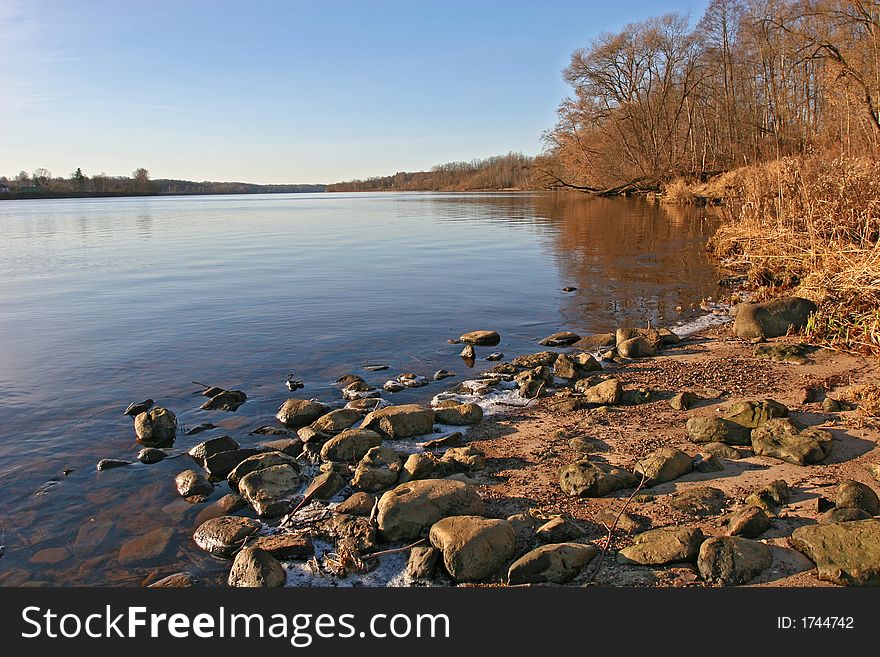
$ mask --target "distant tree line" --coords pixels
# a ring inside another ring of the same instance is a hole
[[[408,172],[399,172],[393,175],[333,184],[327,186],[328,192],[373,191],[468,191],[514,189],[533,189],[536,183],[531,166],[534,159],[519,153],[512,152],[505,155],[495,156],[484,159],[475,159],[468,162],[452,162],[432,167],[430,171]]]
[[[55,177],[46,168],[38,168],[30,174],[23,170],[11,179],[0,175],[0,197],[42,197],[164,195],[219,194],[279,193],[323,192],[326,186],[317,184],[265,185],[235,182],[197,182],[169,179],[151,179],[148,169],[138,168],[129,176],[110,176],[104,173],[86,176],[80,167],[66,177]]]
[[[826,152],[841,156],[876,154],[880,140],[880,3],[876,0],[712,0],[701,20],[692,29],[687,16],[671,14],[628,25],[619,32],[600,35],[589,47],[575,51],[563,75],[574,91],[559,107],[557,124],[545,134],[545,153],[535,161],[535,169],[548,185],[601,193],[656,188],[665,181],[684,176],[699,177],[784,156]]]

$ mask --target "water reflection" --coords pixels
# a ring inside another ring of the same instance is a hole
[[[305,380],[307,395],[339,402],[332,380],[369,362],[388,362],[392,370],[364,376],[377,385],[405,370],[428,376],[440,368],[464,373],[459,351],[445,339],[476,328],[493,328],[503,335],[498,349],[510,356],[536,349],[535,339],[557,330],[598,331],[649,320],[673,322],[675,305],[686,305],[715,290],[716,275],[703,250],[711,226],[694,210],[665,208],[638,201],[592,199],[572,194],[442,194],[292,195],[0,202],[0,425],[0,543],[7,547],[0,565],[0,583],[132,584],[183,568],[217,579],[226,567],[194,546],[190,537],[201,505],[189,505],[174,492],[173,476],[190,465],[184,457],[96,473],[95,462],[106,457],[134,460],[137,450],[125,405],[148,397],[175,411],[184,427],[208,421],[221,426],[214,433],[178,437],[175,454],[206,438],[227,433],[246,447],[260,441],[248,431],[269,422],[288,393],[283,382],[292,370]],[[202,412],[189,382],[193,379],[247,391],[250,400],[235,414]],[[161,551],[141,561],[120,560],[120,544],[166,526],[174,530]],[[394,402],[425,401],[441,389],[436,385],[395,394]],[[228,491],[218,485],[214,498]]]

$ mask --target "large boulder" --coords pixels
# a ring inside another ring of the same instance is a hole
[[[693,459],[687,454],[673,447],[661,447],[639,461],[634,468],[635,473],[644,476],[648,487],[674,480],[693,471]]]
[[[602,366],[591,354],[585,353],[578,353],[576,354],[560,354],[557,358],[554,364],[554,375],[558,377],[574,381],[582,378],[590,373],[602,370]]]
[[[201,495],[209,495],[213,490],[213,484],[206,479],[203,474],[191,469],[178,473],[175,479],[175,483],[178,493],[183,497],[187,497]]]
[[[318,431],[329,434],[335,434],[351,427],[363,417],[362,414],[354,410],[344,408],[332,411],[320,417],[311,424],[312,428]]]
[[[835,497],[835,504],[837,508],[842,509],[848,508],[861,510],[871,516],[875,516],[880,515],[880,499],[874,490],[865,484],[852,480],[846,480],[839,484]]]
[[[787,407],[782,404],[771,399],[760,401],[745,401],[734,404],[729,410],[724,419],[750,429],[756,428],[775,418],[787,417],[789,411]]]
[[[620,489],[637,487],[641,479],[629,471],[602,463],[598,463],[587,460],[581,460],[562,468],[559,475],[560,486],[565,493],[573,497],[600,497]]]
[[[696,416],[688,419],[686,426],[689,440],[695,443],[722,443],[728,445],[749,445],[751,437],[750,430],[736,423],[714,416]]]
[[[439,461],[433,454],[427,453],[416,453],[408,456],[407,460],[403,463],[403,468],[398,482],[402,484],[411,481],[429,478],[439,466]]]
[[[451,448],[444,453],[438,464],[445,473],[455,473],[479,470],[483,469],[486,464],[486,460],[485,453],[472,445],[467,446]]]
[[[330,461],[341,461],[349,463],[356,463],[362,459],[369,450],[381,444],[381,436],[374,431],[367,429],[347,429],[324,443],[320,452],[323,459]]]
[[[516,537],[513,527],[505,520],[491,519],[470,515],[443,518],[430,527],[429,538],[432,545],[441,551],[444,564],[451,577],[458,582],[482,581],[492,575],[512,557],[515,551]]]
[[[576,543],[555,543],[541,546],[532,550],[514,562],[508,570],[508,580],[510,585],[533,583],[548,583],[563,584],[573,580],[595,556],[598,551],[595,546]]]
[[[714,487],[700,486],[675,493],[669,501],[671,507],[683,513],[693,516],[711,516],[719,513],[726,507],[727,499],[723,491]]]
[[[434,410],[417,404],[409,404],[386,407],[369,413],[361,424],[361,428],[375,431],[392,439],[408,438],[429,433],[433,430],[434,416]]]
[[[276,517],[284,514],[290,509],[290,501],[296,493],[301,484],[300,472],[289,465],[276,465],[252,472],[246,475],[239,481],[238,486],[240,494],[254,509],[260,517]]]
[[[654,356],[657,352],[647,338],[639,336],[623,341],[617,345],[618,354],[623,358],[633,359]]]
[[[327,406],[319,402],[313,400],[297,399],[288,399],[279,409],[275,417],[286,426],[295,427],[300,427],[310,424],[315,421],[323,415],[329,410]]]
[[[457,403],[451,400],[439,402],[434,408],[435,421],[442,424],[458,426],[470,425],[480,422],[483,416],[483,409],[478,404],[472,403]]]
[[[745,584],[771,566],[773,560],[770,548],[763,543],[744,538],[724,536],[711,538],[702,543],[697,562],[697,566],[701,576],[708,582],[729,585]]]
[[[806,526],[795,529],[791,536],[790,541],[793,547],[807,555],[816,565],[819,579],[845,586],[862,585],[875,586],[880,585],[880,519],[866,519],[858,521]]]
[[[815,303],[806,299],[797,297],[785,297],[762,303],[743,303],[738,305],[733,329],[737,336],[744,339],[772,338],[785,335],[790,331],[799,331],[805,326],[811,313],[817,310]]]
[[[830,454],[832,447],[832,436],[829,432],[812,427],[800,430],[787,418],[780,418],[771,420],[751,431],[751,440],[753,449],[756,455],[768,456],[797,465],[808,465],[821,462]]]
[[[201,548],[218,557],[228,557],[241,548],[245,541],[257,534],[262,527],[262,523],[253,519],[234,516],[222,516],[205,521],[197,528],[193,536],[195,543]]]
[[[377,519],[379,531],[386,540],[391,541],[413,539],[422,536],[435,523],[445,517],[460,515],[482,515],[485,511],[485,505],[475,488],[461,482],[450,480],[427,479],[408,482],[400,485],[382,495],[379,502]]]
[[[769,528],[771,523],[770,519],[763,508],[751,505],[747,506],[733,514],[729,520],[727,533],[732,536],[741,536],[745,538],[754,538],[758,536]]]
[[[634,544],[619,551],[617,557],[618,562],[622,564],[661,565],[678,562],[694,562],[698,555],[700,546],[704,540],[703,532],[699,528],[677,527],[666,527],[647,531],[635,537]]]
[[[401,469],[400,457],[393,449],[381,446],[372,448],[365,454],[356,467],[352,481],[352,485],[362,490],[373,492],[396,485]]]
[[[248,474],[265,468],[277,465],[288,465],[297,471],[301,469],[296,459],[281,452],[266,452],[249,457],[240,462],[229,474],[227,478],[230,487],[233,491],[237,491],[239,481]]]
[[[306,488],[303,494],[304,498],[306,497],[324,500],[328,500],[332,498],[347,485],[347,481],[338,473],[330,469],[315,476]]]
[[[500,336],[496,331],[484,330],[480,330],[476,331],[472,331],[461,335],[459,339],[462,342],[469,344],[484,346],[494,346],[500,343]]]
[[[246,459],[261,453],[257,448],[240,448],[217,453],[212,455],[205,460],[204,467],[208,474],[215,480],[225,480],[229,475],[240,463]]]
[[[138,414],[134,420],[134,428],[138,441],[147,446],[159,447],[172,445],[176,437],[178,423],[174,413],[162,407],[157,406],[148,411]]]
[[[214,455],[223,452],[239,449],[240,445],[231,437],[226,435],[208,440],[198,444],[189,450],[188,453],[200,466],[204,467],[206,459]]]
[[[562,516],[558,516],[539,526],[534,532],[538,539],[545,543],[564,543],[572,540],[581,538],[584,533],[580,527],[570,520]]]
[[[648,328],[620,328],[616,330],[615,339],[618,349],[626,341],[640,338],[644,340],[647,347],[650,351],[655,353],[660,350],[663,345],[663,337],[659,330]]]
[[[267,551],[257,547],[245,547],[236,556],[228,577],[228,585],[235,587],[283,587],[286,582],[286,572],[282,565]]]
[[[617,379],[611,378],[592,386],[585,386],[577,385],[577,389],[583,393],[585,401],[592,404],[605,405],[615,405],[619,403],[622,397],[623,389],[621,382]],[[579,384],[584,382],[586,380],[581,380]]]

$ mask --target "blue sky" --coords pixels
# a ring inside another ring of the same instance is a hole
[[[568,91],[560,75],[572,51],[603,31],[613,31],[630,22],[671,11],[688,12],[698,20],[707,0],[624,1],[491,0],[314,0],[310,1],[130,0],[0,0],[0,175],[43,167],[61,176],[81,167],[86,174],[127,175],[140,165],[154,177],[261,182],[327,182],[427,168],[434,164],[515,151],[538,153],[541,133],[553,124],[556,106]]]

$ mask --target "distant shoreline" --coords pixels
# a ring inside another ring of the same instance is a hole
[[[326,193],[322,188],[316,190],[288,191],[270,191],[266,190],[256,191],[227,191],[205,192],[171,192],[149,193],[90,192],[76,193],[61,192],[55,193],[8,193],[0,194],[0,200],[28,200],[51,199],[100,198],[154,197],[201,196],[244,195]]]

